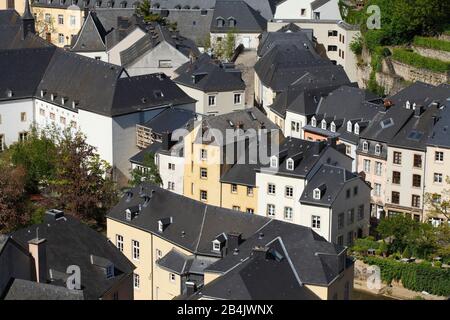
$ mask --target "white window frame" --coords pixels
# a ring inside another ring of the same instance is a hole
[[[364,152],[368,152],[369,148],[369,145],[367,141],[364,141],[362,145],[362,148]]]
[[[314,229],[320,229],[321,227],[321,217],[316,215],[312,215],[311,218],[311,227]]]
[[[285,207],[284,210],[284,219],[287,220],[292,221],[293,219],[293,208],[291,207]]]
[[[317,200],[320,200],[321,198],[321,193],[320,189],[317,188],[313,190],[313,198]]]
[[[207,160],[207,150],[205,149],[201,149],[200,152],[200,160],[204,161]]]
[[[270,195],[275,195],[276,193],[276,185],[273,183],[268,183],[267,188],[267,194]]]
[[[140,289],[140,278],[139,274],[134,273],[133,276],[133,285],[134,289]]]
[[[275,215],[275,208],[276,208],[274,204],[267,204],[267,216],[270,217],[274,217]]]
[[[241,105],[242,103],[242,93],[234,93],[234,105]],[[238,102],[236,102],[236,98],[238,97]]]
[[[381,153],[382,148],[380,144],[376,144],[375,149],[375,154],[379,156]]]
[[[135,240],[132,240],[132,256],[133,260],[139,261],[140,259],[140,245],[139,241]]]
[[[174,273],[170,273],[169,276],[170,283],[171,281],[172,283],[176,281],[176,275]]]
[[[217,96],[215,95],[208,95],[208,105],[209,107],[213,107],[217,105]],[[213,99],[213,103],[211,103],[211,99]]]
[[[444,152],[440,151],[435,151],[435,162],[440,163],[442,163],[444,160]]]
[[[443,182],[443,174],[441,173],[434,173],[433,176],[433,182],[437,184],[442,184]],[[439,179],[436,179],[437,178]]]
[[[291,171],[294,170],[294,163],[293,159],[288,159],[286,162],[286,169]]]
[[[294,189],[292,186],[286,186],[285,189],[285,197],[287,198],[291,198],[293,197]],[[290,192],[287,191],[290,190]]]
[[[124,239],[122,235],[116,234],[116,246],[119,250],[119,251],[123,252],[124,244]]]
[[[277,168],[278,166],[278,158],[276,156],[272,156],[270,160],[270,167],[273,168]]]

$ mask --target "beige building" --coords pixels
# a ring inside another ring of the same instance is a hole
[[[349,299],[353,285],[353,262],[346,257],[346,248],[333,245],[318,237],[310,229],[249,214],[239,213],[198,202],[152,185],[143,185],[129,191],[115,208],[111,210],[107,217],[107,236],[133,263],[136,267],[134,275],[134,295],[136,299],[149,300],[166,300],[175,298],[212,299]],[[273,273],[249,272],[242,273],[242,269],[247,267],[252,269],[263,264],[265,270],[279,270]],[[249,294],[237,289],[244,284],[252,287]],[[326,255],[326,261],[333,261],[332,268],[325,264],[322,255]],[[271,290],[263,289],[270,286]]]
[[[25,2],[29,0],[0,0],[0,10],[11,9],[15,9],[21,16],[24,12],[25,6]]]

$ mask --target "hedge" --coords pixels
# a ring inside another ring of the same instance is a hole
[[[394,280],[402,283],[405,288],[418,292],[425,291],[432,294],[443,296],[450,296],[450,270],[433,267],[429,264],[425,263],[405,263],[394,260],[371,256],[368,256],[363,258],[364,263],[371,265],[376,265],[380,267],[381,271],[381,277],[383,281],[389,284]]]
[[[434,59],[422,56],[414,52],[405,49],[395,48],[393,52],[392,58],[398,61],[415,67],[422,68],[437,72],[446,72],[450,70],[450,62],[446,62],[436,59]]]
[[[450,52],[450,42],[448,41],[441,40],[434,38],[428,37],[424,37],[416,36],[413,43],[418,46],[437,50],[446,51]]]

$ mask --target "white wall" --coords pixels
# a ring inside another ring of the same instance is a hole
[[[302,128],[307,122],[306,116],[291,112],[287,111],[286,114],[284,133],[286,137],[291,137],[304,139],[304,136]],[[299,124],[299,130],[298,132],[293,130],[292,129],[292,122],[300,123]]]
[[[24,99],[22,100],[17,100],[0,102],[0,135],[4,135],[4,142],[6,146],[8,146],[18,141],[19,139],[19,133],[22,132],[29,131],[30,127],[33,123],[34,119],[33,99]],[[21,114],[22,112],[26,113],[26,121],[21,122]]]
[[[243,44],[246,49],[257,49],[257,48],[259,44],[259,38],[258,40],[259,33],[237,33],[236,35],[236,39],[235,43],[237,48],[240,44]],[[214,43],[217,41],[217,37],[223,39],[220,41],[224,41],[227,35],[227,33],[211,33],[211,42]]]
[[[174,190],[170,190],[178,194],[183,195],[184,159],[184,157],[174,156],[169,155],[162,153],[158,153],[159,167],[158,165],[160,175],[163,182],[163,188],[168,189],[169,182],[175,183]],[[175,165],[175,170],[169,170],[168,165],[170,163]]]
[[[335,19],[340,20],[342,19],[340,13],[338,4],[338,0],[331,0],[327,3],[313,11],[311,7],[311,3],[315,0],[287,0],[277,6],[275,14],[274,19],[314,19],[314,12],[320,12],[320,19]],[[302,9],[305,9],[305,13],[302,17]]]

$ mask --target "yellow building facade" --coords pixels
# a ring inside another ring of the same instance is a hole
[[[221,185],[222,198],[221,207],[249,213],[253,213],[257,212],[258,194],[258,188],[251,186],[236,184],[226,183],[222,182]]]
[[[13,9],[15,9],[21,16],[24,12],[25,6],[25,1],[27,0],[0,0],[0,10]]]

